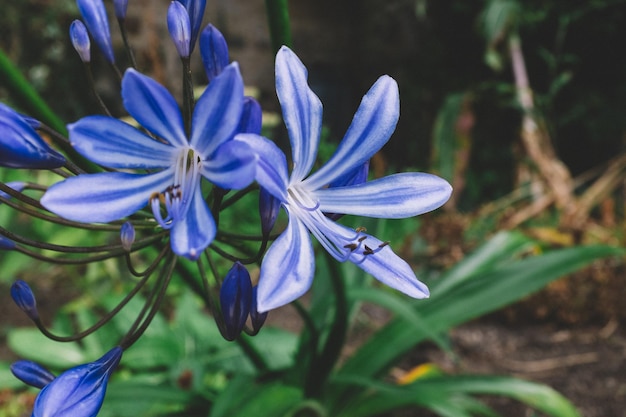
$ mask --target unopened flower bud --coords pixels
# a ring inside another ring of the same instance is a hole
[[[108,20],[105,7],[102,0],[77,0],[77,5],[80,13],[89,32],[93,38],[96,44],[103,54],[108,62],[113,64],[115,61]]]
[[[249,314],[251,322],[252,328],[252,334],[256,335],[259,331],[263,325],[268,315],[269,312],[259,313],[257,307],[257,292],[258,286],[254,286],[252,290],[252,300]]]
[[[216,29],[213,25],[209,24],[202,32],[200,36],[200,51],[202,59],[209,82],[219,75],[229,63],[229,53],[227,44],[225,39],[219,30]]]
[[[172,40],[181,58],[188,58],[190,55],[191,29],[190,24],[190,17],[186,8],[179,1],[172,1],[168,9],[167,18],[168,29]]]
[[[224,330],[223,337],[227,340],[231,341],[237,338],[243,329],[249,313],[252,300],[252,287],[250,277],[246,268],[241,263],[236,262],[227,274],[222,284],[220,291],[220,299],[222,315],[224,323]]]
[[[119,19],[125,19],[127,11],[128,1],[129,0],[113,0],[115,16]]]
[[[102,357],[96,361],[75,367],[61,374],[50,383],[44,387],[36,398],[32,416],[60,416],[93,417],[97,415],[102,405],[110,375],[118,365],[124,350],[118,346],[109,351]]]
[[[126,251],[130,252],[130,251],[135,240],[135,230],[133,226],[130,222],[125,222],[121,227],[120,234],[120,238],[122,246]]]
[[[260,187],[259,198],[259,210],[261,221],[262,236],[268,237],[276,221],[280,208],[281,202],[271,194],[263,187]]]
[[[262,126],[262,112],[260,104],[254,98],[246,96],[244,98],[244,102],[239,124],[237,129],[237,133],[247,133],[260,134]]]
[[[72,44],[74,48],[77,52],[82,62],[89,63],[91,59],[90,48],[90,40],[88,32],[86,27],[82,21],[78,20],[74,20],[70,26],[70,37]]]
[[[13,363],[10,367],[10,369],[14,376],[26,384],[40,389],[44,387],[54,380],[55,376],[51,372],[41,365],[31,361],[25,360],[21,360]]]
[[[10,290],[11,296],[16,304],[30,319],[34,321],[38,320],[39,316],[36,304],[36,299],[29,285],[24,280],[17,280],[12,285]]]
[[[16,245],[14,241],[3,236],[0,236],[0,250],[11,250],[15,249]]]
[[[48,169],[59,168],[65,164],[65,158],[60,154],[50,148],[27,121],[16,112],[4,104],[0,103],[0,166],[14,168],[43,169]]]
[[[206,5],[206,0],[181,0],[182,5],[186,8],[189,18],[191,30],[191,40],[189,49],[192,53],[200,31]]]

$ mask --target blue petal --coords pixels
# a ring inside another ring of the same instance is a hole
[[[71,144],[78,152],[95,163],[111,168],[138,168],[143,169],[164,168],[174,165],[177,149],[167,144],[160,142],[149,137],[137,129],[117,119],[104,116],[88,116],[73,124],[68,125]]]
[[[308,231],[302,222],[294,216],[290,216],[289,223],[286,229],[270,247],[263,260],[258,287],[258,293],[257,308],[259,312],[263,312],[280,307],[293,301],[305,293],[311,287],[315,268],[315,259]]]
[[[357,185],[333,188],[325,188],[312,191],[312,198],[320,203],[320,210],[326,212],[348,214],[380,218],[402,218],[411,217],[431,211],[443,205],[450,197],[452,189],[448,182],[434,175],[425,173],[401,173]]]
[[[243,82],[236,62],[227,66],[222,73],[211,82],[196,104],[192,121],[192,132],[190,143],[202,156],[206,157],[210,155],[223,143],[232,138],[239,123],[243,105]]]
[[[157,173],[144,175],[113,172],[109,173],[87,174],[69,178],[50,187],[41,199],[41,204],[50,211],[60,216],[70,220],[82,222],[108,222],[120,219],[133,213],[145,206],[153,193],[162,191],[168,186],[172,184],[174,176],[173,169],[168,169]]]
[[[260,134],[262,129],[262,110],[258,101],[251,97],[248,96],[244,97],[243,110],[237,130],[238,133],[249,133]]]
[[[12,363],[10,369],[14,376],[26,384],[40,389],[44,387],[55,379],[55,376],[48,370],[40,364],[26,360],[20,360]]]
[[[249,145],[243,142],[234,140],[227,142],[220,146],[210,158],[202,163],[202,175],[213,183],[224,189],[240,189],[245,187],[252,183],[255,177],[256,165],[255,155]]]
[[[355,235],[355,231],[328,220],[324,220],[326,228],[325,232],[335,244],[346,242],[344,237],[352,235],[357,238],[352,240],[357,246],[352,250],[347,259],[355,264],[381,282],[414,298],[424,298],[429,296],[428,287],[417,279],[412,269],[406,262],[393,252],[387,242],[383,242],[375,237],[362,232]]]
[[[177,255],[186,257],[191,260],[196,260],[214,239],[216,232],[216,228],[214,220],[208,207],[202,196],[200,184],[199,183],[194,192],[190,206],[184,218],[173,225],[170,236],[172,250]]]
[[[354,253],[350,256],[349,260],[384,284],[414,298],[420,299],[429,297],[429,291],[426,285],[418,280],[409,264],[393,252],[390,246],[385,246],[379,251],[370,255],[366,255]],[[384,243],[378,239],[372,236],[363,234],[368,237],[363,243],[374,249]]]
[[[188,144],[179,107],[170,93],[157,82],[133,69],[127,69],[122,81],[122,95],[125,108],[133,118],[150,132],[176,146],[187,146]]]
[[[310,171],[315,161],[321,132],[322,114],[322,105],[319,99],[307,85],[307,70],[297,56],[287,47],[283,46],[276,55],[276,90],[282,108],[283,118],[289,134],[293,156],[293,168],[292,177],[293,181],[301,181]]]
[[[235,141],[243,141],[250,145],[257,158],[255,178],[257,182],[269,192],[269,193],[284,203],[287,199],[288,177],[286,157],[282,151],[269,139],[253,134],[240,134],[235,137]]]
[[[77,52],[81,60],[86,63],[90,62],[91,58],[90,47],[90,39],[86,28],[82,21],[78,20],[74,20],[70,26],[70,37],[72,44],[74,48]]]
[[[312,189],[320,188],[333,182],[337,178],[353,170],[367,161],[388,141],[395,128],[399,115],[399,94],[396,82],[390,76],[381,76],[363,98],[360,105],[346,134],[333,155],[326,164],[304,181]]]

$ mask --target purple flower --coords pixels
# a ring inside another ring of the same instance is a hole
[[[350,229],[330,220],[324,213],[348,214],[384,218],[401,218],[414,216],[436,209],[447,201],[451,193],[451,187],[445,180],[433,175],[422,173],[402,173],[363,183],[349,178],[357,174],[363,166],[388,140],[395,128],[399,114],[399,101],[397,83],[388,76],[380,77],[363,99],[346,134],[332,157],[316,173],[310,174],[315,161],[321,132],[322,106],[318,98],[308,86],[306,68],[290,49],[283,47],[276,56],[276,86],[292,148],[293,170],[289,176],[285,156],[273,142],[256,135],[241,135],[236,139],[251,144],[259,154],[256,179],[267,191],[280,201],[289,217],[288,226],[269,249],[263,260],[258,288],[258,310],[262,312],[281,306],[294,300],[307,291],[311,285],[315,268],[315,260],[309,233],[314,235],[323,247],[338,261],[350,261],[382,282],[415,298],[428,297],[429,292],[426,286],[417,279],[411,267],[393,252],[388,244],[368,234],[362,229]],[[343,186],[327,187],[338,182]]]
[[[35,401],[32,417],[55,417],[59,416],[86,417],[95,417],[101,408],[106,391],[107,384],[110,376],[119,363],[123,352],[120,347],[115,347],[98,360],[93,362],[75,367],[63,373],[43,388],[37,397]]]
[[[220,304],[225,327],[223,336],[227,340],[231,341],[237,338],[243,329],[249,313],[252,300],[252,286],[250,276],[246,268],[241,263],[236,262],[226,275],[220,289]]]
[[[122,83],[122,94],[126,109],[153,137],[117,119],[103,116],[88,116],[69,126],[70,140],[75,149],[87,158],[106,167],[126,171],[81,175],[67,179],[51,187],[40,201],[47,209],[67,219],[83,222],[108,222],[124,218],[149,204],[156,220],[162,228],[170,230],[171,247],[176,254],[195,260],[212,241],[216,232],[214,220],[202,195],[201,184],[202,176],[223,189],[238,189],[246,186],[254,179],[255,157],[247,144],[232,140],[241,117],[243,98],[243,84],[237,64],[233,63],[209,85],[196,104],[189,139],[186,134],[180,110],[175,100],[166,89],[150,78],[131,69],[127,70]],[[150,170],[149,174],[125,172],[129,169]]]

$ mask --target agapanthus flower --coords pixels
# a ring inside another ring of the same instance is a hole
[[[26,118],[19,114],[9,107],[0,102],[0,166],[15,168],[46,169],[51,169],[60,167],[65,164],[65,158],[60,154],[52,149],[37,133],[33,127],[34,119]]]
[[[32,417],[58,417],[62,416],[83,417],[95,417],[102,406],[109,378],[119,363],[123,352],[120,347],[115,347],[96,361],[75,367],[61,374],[42,389],[35,401]]]
[[[15,362],[11,365],[10,369],[14,376],[26,384],[40,389],[52,382],[55,378],[54,374],[38,363],[26,360],[20,360]]]
[[[285,156],[271,141],[255,135],[239,135],[239,139],[251,144],[258,151],[257,181],[280,202],[290,218],[287,227],[273,243],[263,259],[258,290],[258,311],[266,311],[291,302],[308,290],[311,285],[315,268],[315,260],[309,233],[313,234],[325,249],[338,261],[350,261],[382,282],[415,298],[423,298],[429,295],[427,287],[417,279],[411,267],[393,252],[389,244],[367,234],[363,228],[352,229],[341,225],[327,217],[325,213],[349,214],[382,218],[401,218],[414,216],[433,210],[446,202],[451,193],[451,187],[446,181],[436,176],[424,173],[401,173],[362,183],[345,181],[345,177],[353,175],[386,143],[393,132],[399,116],[399,101],[397,84],[390,76],[381,76],[364,97],[348,131],[332,157],[315,173],[309,174],[315,161],[321,132],[322,104],[307,84],[307,70],[291,49],[283,47],[276,56],[276,87],[291,145],[293,169],[289,176]],[[348,185],[330,187],[338,181]]]
[[[62,217],[79,222],[108,222],[124,218],[149,204],[156,220],[161,227],[170,230],[171,247],[176,254],[195,260],[214,238],[216,231],[215,222],[201,192],[201,177],[205,178],[223,189],[237,189],[247,186],[254,178],[255,158],[247,144],[232,140],[240,120],[243,102],[243,84],[237,63],[232,63],[209,85],[196,104],[192,119],[189,138],[186,134],[180,110],[175,100],[163,86],[132,69],[127,70],[122,82],[122,94],[126,109],[151,135],[114,118],[103,116],[88,116],[68,126],[71,142],[76,150],[90,160],[109,168],[151,170],[150,173],[111,172],[79,175],[51,186],[40,201],[46,208]]]

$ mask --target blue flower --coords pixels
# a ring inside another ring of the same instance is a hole
[[[109,377],[118,365],[123,352],[120,347],[115,347],[98,360],[93,362],[75,367],[63,373],[44,387],[37,397],[35,401],[32,417],[58,417],[62,416],[83,417],[92,417],[96,416],[102,405]]]
[[[151,170],[148,174],[114,172],[80,175],[65,180],[52,186],[42,197],[41,202],[47,209],[67,219],[83,222],[108,222],[124,218],[150,204],[154,217],[160,226],[170,230],[171,247],[175,253],[193,260],[210,244],[216,233],[215,223],[201,192],[201,177],[206,178],[223,189],[237,189],[245,187],[254,179],[255,157],[247,144],[232,140],[240,120],[243,102],[243,84],[237,64],[233,63],[209,85],[196,104],[189,139],[186,135],[180,109],[168,91],[153,80],[131,69],[127,70],[122,83],[122,94],[126,109],[153,137],[115,118],[103,116],[88,116],[69,126],[70,140],[76,150],[90,160],[109,168],[126,170],[130,169]]]
[[[436,209],[447,201],[451,193],[451,187],[445,180],[433,175],[422,173],[402,173],[363,183],[351,179],[388,140],[395,128],[399,114],[399,101],[397,83],[388,76],[381,77],[364,97],[348,131],[332,157],[315,173],[309,174],[315,161],[320,136],[322,117],[322,104],[308,86],[306,68],[292,51],[284,46],[276,56],[276,87],[292,149],[293,170],[289,176],[285,156],[270,140],[254,135],[240,135],[237,139],[251,144],[259,154],[256,177],[261,186],[281,202],[289,217],[289,223],[267,252],[262,263],[260,280],[258,286],[258,310],[265,311],[279,307],[294,300],[309,289],[314,275],[315,261],[309,233],[315,236],[322,246],[338,261],[350,261],[382,282],[415,298],[423,298],[429,295],[427,287],[417,279],[411,267],[393,252],[388,244],[368,234],[362,229],[353,230],[334,222],[325,213],[349,214],[382,218],[401,218],[414,216]],[[344,186],[328,186],[339,182]]]
[[[34,119],[26,118],[22,116],[4,104],[0,103],[0,166],[4,167],[19,168],[42,169],[51,169],[60,167],[65,164],[65,158],[60,154],[49,147],[33,128]]]

